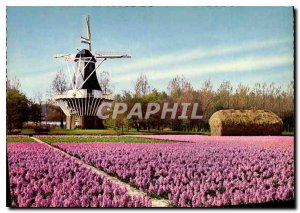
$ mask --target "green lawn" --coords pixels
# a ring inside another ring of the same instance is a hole
[[[163,140],[146,138],[142,138],[124,137],[56,137],[58,138],[50,137],[40,137],[39,139],[49,144],[57,142],[116,142],[135,143],[152,143],[169,142],[173,142],[170,140]]]
[[[196,132],[188,131],[190,132],[184,131],[178,131],[168,130],[164,131],[152,130],[148,131],[146,130],[142,130],[138,132],[136,131],[135,130],[135,134],[140,134],[144,135],[142,134],[157,135],[208,135],[211,133],[208,131]]]
[[[208,132],[196,132],[176,131],[168,131],[170,130],[165,131],[151,130],[149,131],[145,130],[137,131],[134,129],[128,130],[130,131],[125,131],[110,129],[78,129],[74,130],[56,129],[51,129],[50,132],[43,134],[56,135],[123,135],[121,134],[128,135],[147,135],[168,134],[194,134],[207,135],[210,133]],[[27,134],[25,135],[34,134],[38,134],[40,133],[35,133],[34,129],[22,129],[21,134]]]
[[[21,132],[21,134],[29,135],[30,134],[34,134],[35,133],[34,129],[22,129]]]
[[[111,129],[98,130],[98,129],[81,130],[81,129],[74,130],[58,129],[51,129],[50,132],[44,133],[42,134],[59,135],[81,135],[85,134],[90,135],[116,135],[117,133],[115,130]],[[34,134],[41,134],[35,132],[34,129],[22,129],[21,134],[27,134],[25,135]]]
[[[59,135],[85,135],[83,134],[92,135],[114,135],[118,133],[115,130],[111,129],[104,129],[100,130],[96,129],[86,129],[88,130],[80,129],[73,130],[57,129],[52,129],[50,132],[50,134]]]
[[[285,131],[281,133],[283,134],[281,135],[288,136],[294,136],[294,132],[289,132]]]
[[[49,133],[45,133],[43,134],[56,135],[122,135],[122,131],[121,130],[107,129],[78,129],[74,130],[58,129],[51,129]],[[182,134],[201,135],[209,135],[209,131],[195,132],[179,131],[165,130],[167,131],[149,130],[151,131],[143,130],[137,131],[134,129],[132,129],[128,131],[123,131],[124,136],[125,135],[166,135],[171,134],[178,135]],[[35,133],[34,129],[22,129],[21,134],[29,135],[30,134],[38,134],[40,133]],[[281,135],[288,136],[293,136],[295,132],[288,132],[284,131]]]
[[[7,142],[33,142],[35,141],[31,138],[27,137],[7,137]]]

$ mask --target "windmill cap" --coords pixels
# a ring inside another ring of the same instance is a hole
[[[75,62],[80,60],[81,59],[86,59],[90,60],[91,56],[92,57],[91,62],[96,62],[96,60],[94,56],[90,51],[86,49],[84,49],[80,50],[76,55],[75,58],[74,62],[75,60]]]

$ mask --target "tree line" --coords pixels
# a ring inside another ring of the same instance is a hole
[[[189,119],[192,112],[190,107],[187,111],[188,119],[170,119],[170,115],[164,119],[160,119],[160,112],[154,115],[151,115],[149,119],[143,119],[133,118],[129,120],[126,119],[127,114],[118,116],[116,120],[109,120],[105,121],[108,126],[116,126],[126,128],[134,127],[138,130],[141,129],[148,130],[155,129],[160,130],[167,128],[178,131],[193,131],[197,132],[209,130],[208,120],[214,112],[224,109],[259,109],[272,111],[282,118],[285,131],[294,131],[294,81],[290,82],[287,88],[283,88],[272,83],[256,83],[252,88],[247,85],[239,84],[235,89],[229,81],[224,81],[216,88],[214,88],[212,82],[209,80],[203,82],[200,88],[196,88],[183,76],[178,76],[172,79],[168,85],[167,91],[159,91],[154,88],[152,90],[146,75],[141,74],[136,81],[133,92],[126,90],[115,96],[115,102],[122,102],[127,103],[129,109],[137,102],[142,103],[142,110],[145,114],[147,104],[153,102],[162,104],[168,102],[170,107],[175,103],[179,103],[178,113],[177,117],[181,114],[182,110],[181,103],[198,103],[199,105],[197,114],[200,114],[204,117],[200,120]]]
[[[168,113],[165,119],[160,119],[161,111],[155,114],[150,115],[149,119],[138,119],[137,116],[130,119],[126,119],[128,112],[118,115],[116,119],[108,119],[103,122],[107,128],[122,128],[126,129],[135,128],[138,130],[157,130],[170,129],[178,131],[193,131],[197,132],[209,130],[208,120],[214,112],[224,109],[260,109],[272,111],[282,118],[284,125],[284,130],[289,131],[294,131],[295,124],[294,119],[294,83],[292,80],[286,89],[273,83],[258,83],[251,87],[241,84],[234,88],[230,81],[223,81],[216,89],[210,80],[206,80],[196,88],[183,76],[177,76],[170,80],[166,91],[159,91],[151,86],[146,75],[140,74],[137,79],[134,86],[133,91],[125,90],[120,93],[115,95],[115,102],[119,102],[126,103],[129,109],[136,103],[142,103],[142,113],[145,114],[148,103],[159,103],[161,110],[164,103],[168,103],[171,108],[175,102],[179,104],[175,120],[170,118],[170,113]],[[14,81],[7,80],[7,126],[8,130],[17,129],[22,128],[25,121],[33,121],[36,127],[41,124],[42,120],[60,121],[60,127],[63,128],[64,114],[53,101],[48,100],[46,108],[47,113],[42,113],[43,104],[41,98],[42,94],[37,94],[36,97],[29,99],[21,90],[19,81],[15,79]],[[62,71],[59,71],[51,83],[49,95],[62,94],[69,88],[68,84]],[[187,111],[188,119],[177,119],[182,112],[182,103],[198,103],[198,109],[197,114],[204,117],[200,120],[191,119],[191,106]],[[103,71],[98,77],[102,88],[104,92],[108,93],[112,91],[111,81],[108,72]],[[107,112],[112,114],[112,111]]]
[[[33,128],[39,131],[43,129],[48,128],[47,126],[42,126],[42,121],[60,121],[60,127],[63,128],[63,122],[65,118],[64,114],[56,104],[50,98],[46,101],[42,100],[45,95],[38,91],[33,97],[29,98],[23,93],[21,89],[21,85],[18,79],[14,78],[13,80],[7,80],[6,85],[6,115],[7,131],[10,133],[19,133],[21,128],[26,127]],[[67,84],[62,73],[63,72],[58,72],[54,80],[53,80],[49,94],[56,93],[59,91],[62,93],[67,89],[63,86]]]
[[[35,100],[31,100],[27,98],[27,97],[21,90],[21,86],[18,80],[14,79],[15,80],[7,80],[6,89],[6,116],[7,128],[8,132],[10,132],[15,129],[21,129],[23,126],[24,122],[29,120],[34,121],[36,122],[36,126],[38,125],[38,121],[41,121],[42,117],[42,115],[41,104],[37,103]]]

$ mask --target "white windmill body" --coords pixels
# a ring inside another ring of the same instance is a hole
[[[66,116],[66,129],[72,129],[78,127],[86,129],[92,129],[103,128],[102,120],[98,118],[100,106],[105,102],[111,102],[115,99],[112,94],[102,90],[99,84],[96,73],[97,69],[101,66],[102,63],[108,59],[128,58],[132,57],[127,53],[105,52],[98,52],[93,54],[91,50],[91,41],[90,22],[89,15],[86,19],[87,27],[87,38],[81,36],[81,42],[88,44],[88,49],[82,49],[76,54],[58,54],[53,57],[56,58],[61,59],[66,63],[67,73],[71,82],[71,89],[60,95],[53,96],[53,98],[59,105]]]

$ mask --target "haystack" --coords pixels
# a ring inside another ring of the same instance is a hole
[[[270,111],[260,110],[221,110],[214,113],[211,117],[209,121],[210,128],[211,132],[211,135],[219,136],[223,136],[225,135],[229,136],[250,135],[281,135],[283,128],[283,123],[280,117],[279,117],[274,113]]]

